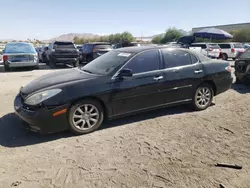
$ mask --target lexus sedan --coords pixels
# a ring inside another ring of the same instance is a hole
[[[23,42],[9,42],[11,43],[7,43],[3,51],[3,62],[5,70],[6,71],[8,71],[12,68],[23,67],[31,67],[38,68],[39,64],[38,55],[33,45],[34,44]]]
[[[131,47],[114,50],[107,53],[92,61],[84,67],[70,69],[49,74],[41,77],[33,81],[21,89],[14,101],[14,107],[17,115],[26,122],[32,130],[44,133],[51,133],[69,129],[76,134],[82,134],[91,132],[99,128],[105,119],[110,119],[164,107],[189,103],[192,105],[195,110],[204,110],[209,107],[213,99],[213,97],[226,91],[230,88],[232,83],[231,68],[228,62],[221,60],[212,60],[204,56],[195,53],[187,49],[160,47],[142,46],[144,47]]]

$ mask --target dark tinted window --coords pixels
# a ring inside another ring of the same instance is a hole
[[[160,63],[159,58],[159,54],[157,50],[153,50],[153,51],[144,52],[144,53],[138,55],[131,60],[124,68],[127,68],[132,70],[134,74],[139,73],[151,71],[159,69],[159,65]]]
[[[219,45],[221,49],[228,49],[226,48],[230,49],[230,47],[231,49],[230,44],[217,44]]]
[[[219,49],[221,47],[217,44],[209,44],[209,47],[215,49]]]
[[[55,42],[54,44],[54,48],[75,48],[75,45],[73,43],[69,42]]]
[[[202,49],[206,49],[206,47],[207,49],[206,44],[192,44],[191,47],[201,47]]]
[[[165,65],[165,68],[169,68],[176,67],[180,66],[189,65],[191,64],[191,60],[190,55],[188,52],[179,50],[163,50],[162,52]]]

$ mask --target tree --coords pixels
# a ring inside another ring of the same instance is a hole
[[[154,37],[153,36],[152,43],[157,44],[161,44],[161,42],[163,39],[163,35],[161,34],[162,35],[158,35]]]
[[[232,32],[233,36],[233,41],[236,42],[250,42],[250,29],[241,29],[243,30],[234,31]]]
[[[169,28],[166,32],[162,40],[161,39],[161,43],[166,44],[164,43],[171,42],[178,40],[181,36],[182,38],[183,34],[175,28]]]

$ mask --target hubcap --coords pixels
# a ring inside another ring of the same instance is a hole
[[[211,90],[209,88],[205,87],[201,88],[199,88],[196,95],[196,102],[198,106],[202,107],[206,107],[209,103],[211,99],[212,93],[211,95]]]
[[[98,110],[94,105],[90,104],[85,104],[83,105],[78,107],[73,114],[73,123],[75,127],[81,130],[87,130],[91,128],[97,124],[99,118],[99,114]]]

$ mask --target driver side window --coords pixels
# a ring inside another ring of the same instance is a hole
[[[150,51],[144,52],[136,56],[129,62],[128,63],[124,68],[131,69],[133,73],[134,74],[135,74],[152,71],[157,70],[160,68],[160,63],[159,54],[158,50],[154,50]]]

